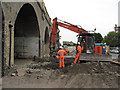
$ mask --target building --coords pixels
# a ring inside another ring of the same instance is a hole
[[[14,65],[15,60],[22,59],[30,59],[36,57],[42,58],[45,57],[49,57],[49,51],[50,53],[49,46],[49,40],[52,27],[51,26],[51,20],[48,13],[46,8],[44,2],[38,2],[34,1],[36,2],[2,2],[0,4],[1,14],[0,12],[2,26],[1,25],[2,29],[0,29],[0,52],[2,60],[2,65],[4,70],[7,67]]]

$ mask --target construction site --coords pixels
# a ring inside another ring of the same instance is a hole
[[[16,88],[102,88],[112,88],[118,90],[120,89],[120,59],[119,61],[120,52],[117,54],[110,54],[109,48],[106,44],[102,43],[95,43],[95,38],[93,34],[96,30],[96,28],[90,32],[89,32],[81,27],[70,23],[66,21],[61,20],[56,17],[52,20],[46,7],[44,1],[39,2],[35,0],[35,2],[1,2],[0,5],[1,13],[0,18],[2,19],[0,33],[0,56],[1,64],[2,72],[1,70],[2,82],[2,88]],[[78,34],[76,38],[77,42],[75,45],[71,42],[63,43],[72,45],[71,46],[67,45],[61,45],[60,41],[60,37],[58,27],[62,27],[73,32]],[[62,55],[60,51],[60,55],[58,50],[62,50],[66,53],[66,56]],[[61,62],[64,67],[60,66]],[[80,49],[77,48],[80,46]],[[64,57],[64,61],[62,61],[63,59]]]

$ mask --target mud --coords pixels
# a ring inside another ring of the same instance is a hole
[[[59,64],[58,59],[50,58],[51,59],[46,59],[38,60],[21,66],[25,66],[18,69],[18,67],[16,64],[17,71],[16,76],[12,76],[8,74],[7,76],[3,77],[3,87],[6,88],[45,88],[118,88],[119,86],[118,82],[118,78],[120,75],[120,66],[109,62],[82,62],[79,64],[73,64],[74,59],[72,58],[66,58],[65,61],[65,68],[60,69],[58,66]],[[19,72],[19,76],[18,74]]]

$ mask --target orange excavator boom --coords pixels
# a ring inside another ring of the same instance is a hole
[[[59,19],[55,18],[54,17],[52,27],[52,31],[50,40],[50,44],[53,44],[54,49],[55,47],[57,38],[57,34],[58,26],[60,26],[67,29],[77,33],[79,34],[82,33],[83,34],[88,32],[82,28],[80,28],[76,25],[74,25],[65,21],[62,22],[64,23],[56,21]]]

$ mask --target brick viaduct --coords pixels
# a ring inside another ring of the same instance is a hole
[[[2,56],[2,64],[4,67],[14,65],[14,61],[20,58],[24,59],[29,58],[33,58],[34,56],[42,58],[45,57],[49,57],[49,51],[50,53],[49,46],[49,41],[51,30],[51,20],[46,9],[44,2],[2,2],[0,6],[2,7],[0,7],[2,10],[2,29],[0,32],[0,40],[2,40],[1,43],[0,47]]]

